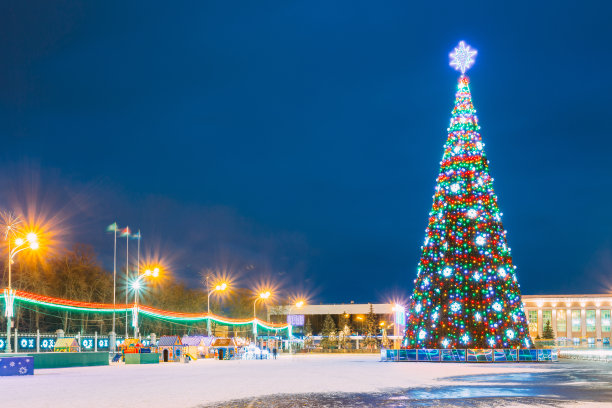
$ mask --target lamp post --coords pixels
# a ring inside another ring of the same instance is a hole
[[[291,312],[294,307],[300,309],[303,305],[304,307],[305,302],[301,300],[290,306],[288,313],[288,318],[291,314]],[[293,338],[292,329],[292,325],[288,320],[289,330],[289,353],[292,354],[292,336]]]
[[[229,286],[225,282],[217,286],[213,289],[211,291],[209,286],[208,290],[207,305],[207,336],[210,337],[211,326],[210,321],[210,295],[216,291],[223,291]]]
[[[159,276],[159,268],[157,267],[152,270],[148,269],[142,274],[138,276],[136,280],[132,283],[132,287],[135,292],[135,313],[137,313],[138,309],[139,292],[142,286],[141,284],[141,280],[146,277],[153,277],[155,278]],[[134,323],[134,337],[139,339],[139,331],[138,318],[133,319]]]
[[[270,291],[265,291],[267,292],[261,292],[254,302],[254,319],[253,324],[254,342],[256,346],[257,332],[257,326],[256,307],[257,301],[261,300],[264,301],[270,297],[271,295]]]
[[[14,231],[12,231],[11,226],[7,226],[8,254],[9,254],[8,265],[8,291],[7,296],[10,298],[6,300],[7,304],[7,308],[5,313],[7,320],[7,330],[5,352],[10,354],[11,350],[11,331],[13,314],[12,313],[12,264],[17,253],[27,249],[37,250],[39,247],[38,239],[36,234],[32,232],[27,234],[24,238],[18,238],[14,240],[15,246],[11,248],[11,240],[8,233],[14,234]],[[11,308],[8,307],[9,299],[10,299]]]

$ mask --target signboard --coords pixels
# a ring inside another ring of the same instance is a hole
[[[287,323],[293,326],[304,326],[304,315],[287,315]]]
[[[81,341],[81,348],[84,350],[93,350],[94,348],[94,344],[95,340],[91,338],[82,338]]]
[[[19,337],[18,345],[20,350],[31,350],[36,349],[36,338],[34,337],[21,337],[20,339]]]
[[[98,349],[108,349],[109,347],[109,339],[107,338],[99,338],[98,341]]]
[[[43,350],[53,350],[55,345],[55,338],[41,338],[40,341],[40,349]]]

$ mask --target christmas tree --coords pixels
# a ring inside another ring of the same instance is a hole
[[[462,41],[451,55],[451,65],[461,72],[453,111],[430,214],[406,327],[405,348],[501,348],[530,347],[531,343],[516,275],[493,187],[488,164],[470,91],[468,78],[464,73],[472,64],[476,52]]]
[[[336,325],[332,317],[328,314],[325,318],[321,335],[322,337],[321,344],[322,348],[327,349],[331,348],[335,346],[336,340]]]

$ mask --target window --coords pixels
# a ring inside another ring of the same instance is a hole
[[[579,310],[573,310],[571,311],[572,321],[572,332],[580,332],[581,330],[581,311]]]
[[[539,330],[537,326],[538,322],[537,315],[537,310],[529,310],[528,313],[528,319],[529,331],[535,333]]]
[[[609,310],[601,310],[601,323],[602,331],[605,332],[609,332],[611,328],[610,322],[611,320],[611,311]]]
[[[557,313],[557,318],[556,322],[557,328],[557,332],[566,332],[567,330],[567,314],[565,310],[558,310]]]
[[[586,310],[586,326],[587,332],[595,332],[596,328],[596,311],[594,310]]]
[[[547,324],[550,324],[551,330],[552,328],[552,311],[550,310],[543,310],[542,315],[542,320],[543,320],[542,324],[542,328],[543,330],[545,329]]]

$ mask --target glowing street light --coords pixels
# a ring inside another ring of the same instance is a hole
[[[229,285],[225,282],[221,283],[222,284],[216,285],[211,291],[210,287],[208,288],[207,309],[207,334],[210,338],[211,325],[210,320],[210,295],[216,291],[223,291],[227,289]]]
[[[139,338],[139,328],[137,315],[138,311],[138,307],[139,293],[143,286],[142,282],[144,278],[152,277],[157,279],[160,271],[158,266],[153,269],[147,268],[144,273],[140,274],[132,283],[131,286],[135,293],[135,303],[133,319],[134,333],[134,338]]]
[[[267,292],[261,292],[254,302],[254,316],[256,319],[256,307],[257,301],[261,300],[264,301],[270,297],[271,296],[271,292],[269,291],[265,291]]]
[[[159,277],[159,268],[157,267],[156,266],[153,270],[149,269],[147,269],[144,273],[145,276]]]

